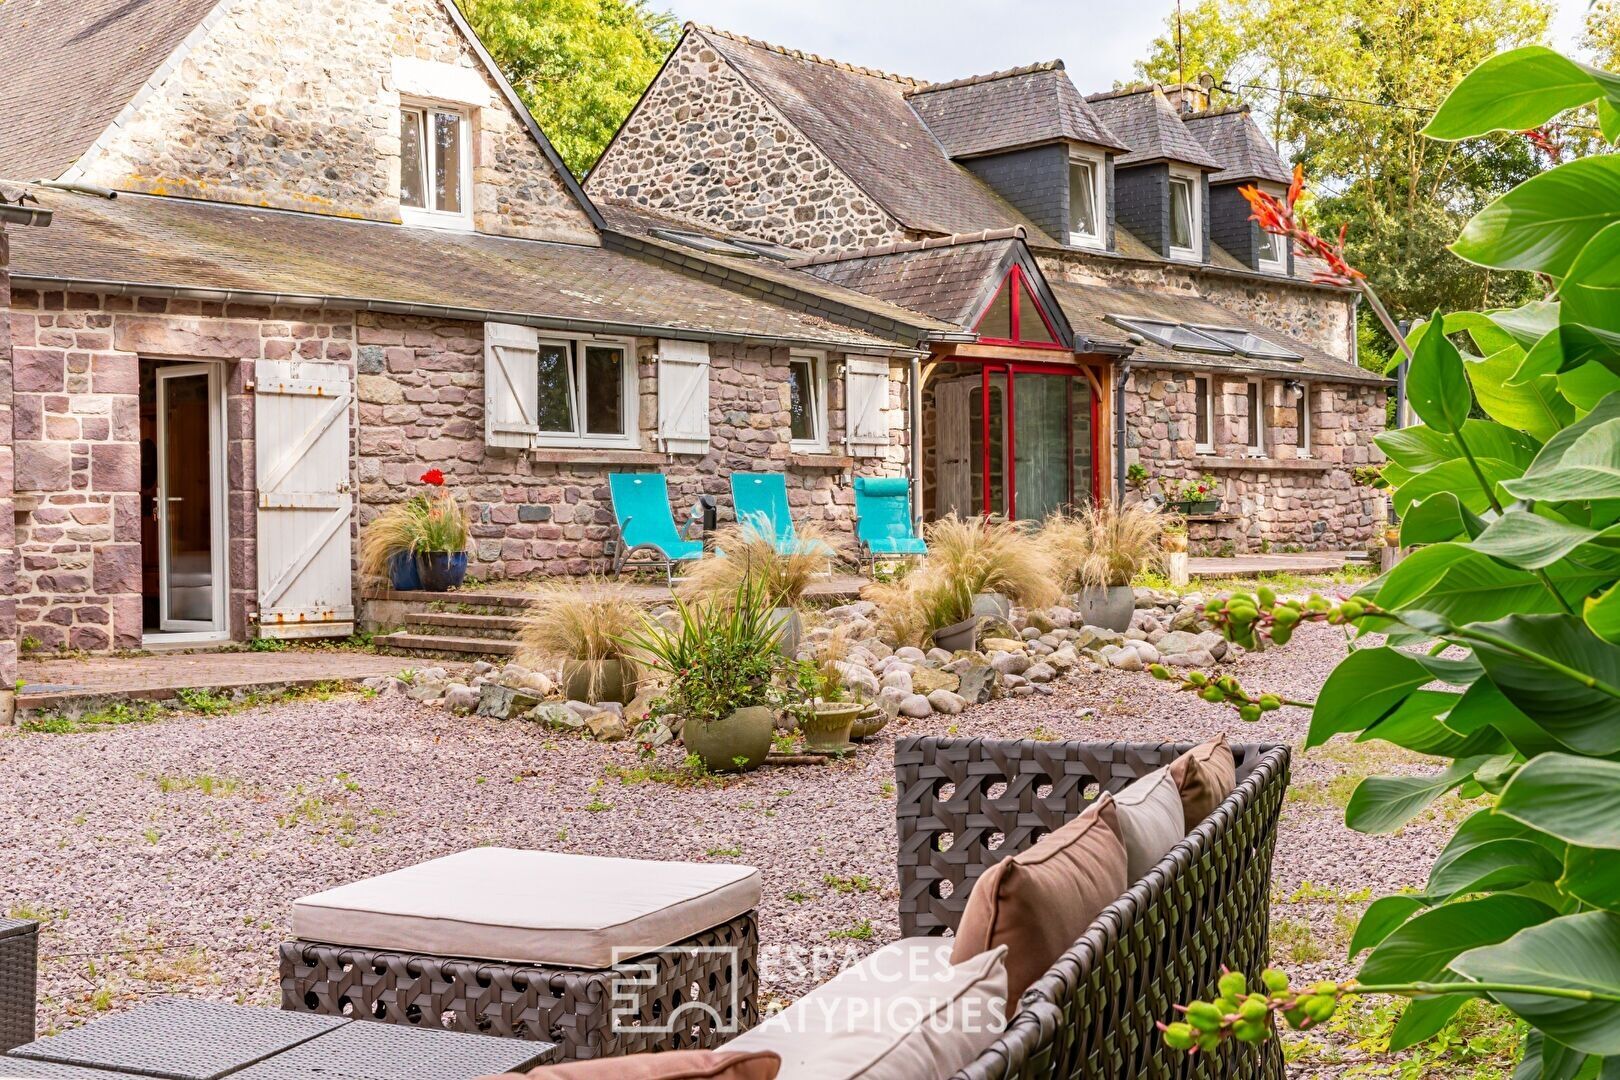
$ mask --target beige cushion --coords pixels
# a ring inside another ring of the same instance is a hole
[[[975,881],[955,936],[952,958],[956,963],[998,946],[1007,945],[1009,1013],[1015,1012],[1018,999],[1084,932],[1105,907],[1120,897],[1127,887],[1125,850],[1119,838],[1116,811],[1111,797],[1105,793],[1087,810],[1029,848],[995,863]]]
[[[947,938],[909,938],[884,947],[756,1027],[725,1044],[728,1050],[773,1050],[782,1056],[779,1080],[912,1080],[947,1077],[973,1059],[1001,1033],[1006,999],[1005,948],[997,948],[952,967]]]
[[[1203,822],[1235,788],[1235,760],[1223,734],[1186,752],[1168,767],[1180,790],[1183,806],[1185,827],[1189,832]]]
[[[1122,840],[1127,854],[1127,879],[1133,883],[1139,880],[1160,861],[1186,834],[1183,805],[1177,784],[1166,766],[1144,776],[1113,796]]]
[[[324,943],[448,956],[603,969],[634,954],[613,952],[616,947],[644,952],[681,941],[757,907],[761,893],[760,871],[746,866],[650,861],[480,847],[295,900],[291,925],[296,938]]]
[[[725,1051],[688,1050],[638,1054],[538,1067],[526,1075],[533,1080],[773,1080],[778,1076],[779,1058],[773,1053],[742,1054]],[[508,1073],[481,1080],[521,1080],[524,1074]]]

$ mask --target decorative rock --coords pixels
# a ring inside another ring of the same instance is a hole
[[[955,674],[959,676],[958,692],[969,704],[981,704],[990,700],[994,693],[999,672],[981,660],[968,664]]]
[[[853,662],[841,661],[836,664],[842,684],[845,688],[865,698],[872,698],[877,696],[880,689],[880,684],[877,678],[869,669]]]
[[[565,703],[567,708],[574,712],[582,721],[599,711],[598,707],[594,704],[582,701],[570,700]]]
[[[1047,656],[1056,651],[1054,647],[1042,641],[1037,640],[1029,643],[1028,649],[1031,654],[1037,656]]]
[[[1144,630],[1134,627],[1128,629],[1124,632],[1124,636],[1127,640],[1136,641],[1141,641],[1146,640],[1148,634]]]
[[[1197,635],[1183,630],[1176,630],[1167,634],[1156,643],[1156,647],[1161,655],[1167,657],[1178,655],[1197,649],[1202,649],[1202,644]]]
[[[1151,644],[1145,641],[1135,642],[1130,651],[1135,651],[1145,665],[1157,663],[1162,659],[1157,649]]]
[[[646,719],[650,710],[652,700],[658,695],[656,689],[642,689],[623,711],[623,715],[627,722],[634,724]]]
[[[990,666],[1004,675],[1015,675],[1022,674],[1031,664],[1029,657],[1021,652],[998,652],[990,655],[988,659]]]
[[[860,646],[878,660],[884,659],[896,654],[884,641],[875,637],[861,639]]]
[[[555,691],[555,684],[545,673],[532,671],[526,673],[517,683],[507,683],[520,689],[526,690],[540,697],[546,697]]]
[[[379,695],[383,697],[401,696],[407,694],[410,689],[410,685],[400,678],[391,676],[384,679],[383,684],[379,689]]]
[[[474,675],[490,675],[496,671],[495,665],[483,660],[479,660],[472,665],[471,670]]]
[[[930,649],[926,655],[927,662],[939,665],[946,665],[952,662],[953,658],[953,654],[941,648],[936,647]]]
[[[857,645],[850,649],[844,662],[858,665],[869,670],[876,669],[878,662],[877,656],[863,646]]]
[[[666,745],[673,740],[674,734],[668,726],[662,723],[652,725],[650,731],[644,731],[640,733],[641,739],[655,749]]]
[[[1040,688],[1032,684],[1027,683],[1022,685],[1011,688],[1009,692],[1012,697],[1027,697],[1034,696]]]
[[[1141,671],[1145,667],[1141,656],[1135,649],[1122,648],[1113,653],[1109,658],[1110,665],[1117,669],[1131,671]]]
[[[585,727],[586,719],[573,710],[564,705],[556,703],[545,703],[527,713],[525,718],[548,728],[573,731]]]
[[[1111,644],[1116,645],[1123,641],[1123,635],[1105,628],[1090,626],[1083,626],[1075,639],[1076,647],[1082,649],[1099,649],[1103,646]]]
[[[886,689],[891,688],[898,689],[909,695],[914,694],[912,675],[908,667],[896,667],[885,673],[881,680],[881,686]]]
[[[477,708],[480,703],[480,692],[466,684],[458,683],[452,683],[446,688],[443,698],[445,706],[454,712],[467,712]]]
[[[504,686],[496,682],[488,682],[480,687],[480,695],[476,709],[477,715],[501,719],[513,718],[529,711],[540,703],[540,697]]]
[[[1020,637],[1026,641],[1032,641],[1038,639],[1044,631],[1038,627],[1030,625],[1024,628],[1020,633]]]
[[[922,695],[913,693],[904,698],[900,703],[899,710],[901,715],[914,718],[925,718],[933,714],[933,707],[928,698]]]
[[[823,613],[829,618],[836,620],[842,620],[850,618],[868,618],[876,612],[876,604],[870,601],[860,600],[851,603],[830,608]]]
[[[1004,674],[1002,677],[1003,684],[1007,689],[1012,690],[1023,686],[1028,685],[1028,680],[1021,675],[1017,674]]]
[[[602,711],[587,719],[585,725],[595,739],[604,742],[620,741],[628,737],[628,730],[622,718],[612,712]]]
[[[910,674],[913,692],[930,695],[937,690],[956,691],[960,684],[960,677],[950,672],[921,667]]]
[[[956,715],[962,712],[967,706],[966,699],[952,691],[941,688],[933,691],[927,695],[927,700],[936,712],[946,715]]]
[[[441,666],[435,666],[414,672],[414,681],[418,683],[425,681],[447,681],[449,677],[447,670]]]
[[[899,715],[901,705],[910,695],[896,688],[890,687],[881,690],[877,696],[876,703],[892,717]]]
[[[1207,630],[1197,634],[1197,640],[1208,653],[1217,661],[1225,659],[1228,651],[1228,643],[1218,631]]]
[[[1000,637],[990,637],[982,640],[982,650],[986,653],[1018,653],[1023,651],[1024,647],[1022,640]]]
[[[445,696],[447,684],[443,681],[437,679],[432,681],[419,681],[409,690],[408,695],[411,699],[422,702],[430,702],[437,701]]]
[[[1183,608],[1170,618],[1169,626],[1172,631],[1195,631],[1199,629],[1202,622],[1201,612],[1188,608]]]
[[[1057,673],[1053,667],[1045,663],[1035,663],[1024,671],[1023,676],[1031,682],[1038,683],[1049,682],[1056,677]]]

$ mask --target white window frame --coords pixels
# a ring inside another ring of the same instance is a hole
[[[1192,247],[1177,247],[1169,242],[1170,231],[1165,235],[1170,258],[1179,260],[1201,262],[1203,257],[1202,248],[1202,220],[1203,216],[1202,195],[1202,177],[1200,173],[1175,170],[1170,170],[1167,188],[1167,210],[1173,215],[1173,199],[1169,196],[1170,188],[1179,182],[1187,185]]]
[[[534,445],[538,448],[591,448],[636,449],[640,444],[640,418],[637,351],[633,339],[597,337],[561,337],[541,336],[538,342],[539,349],[561,345],[569,350],[569,363],[567,369],[568,391],[574,428],[570,431],[537,430]],[[625,357],[621,377],[622,412],[627,430],[619,435],[589,434],[585,432],[585,386],[578,376],[583,364],[586,349],[593,346],[622,349]],[[539,413],[537,381],[535,414],[538,421]]]
[[[1101,154],[1094,154],[1071,147],[1068,165],[1084,164],[1090,167],[1093,180],[1093,220],[1096,224],[1097,234],[1091,235],[1070,231],[1068,235],[1070,246],[1093,248],[1105,248],[1107,243],[1107,179],[1106,158]],[[1074,186],[1071,179],[1069,185],[1071,204],[1074,197]],[[1070,222],[1074,218],[1071,205]]]
[[[1307,382],[1302,382],[1298,392],[1297,407],[1297,456],[1301,459],[1311,458],[1314,421],[1312,413],[1312,385]]]
[[[398,130],[401,153],[400,204],[401,221],[405,224],[437,228],[465,230],[473,227],[472,145],[474,133],[470,110],[465,107],[439,102],[401,99]],[[430,206],[412,207],[403,203],[403,133],[405,114],[413,112],[422,115],[423,168],[424,202],[432,202],[433,167],[437,146],[428,121],[433,113],[441,113],[458,117],[461,124],[459,175],[461,182],[461,211],[453,213],[434,209]]]
[[[1262,458],[1266,457],[1264,411],[1266,407],[1265,392],[1265,380],[1258,378],[1251,378],[1246,381],[1248,387],[1253,389],[1246,433],[1244,451],[1247,457]]]
[[[1212,375],[1195,375],[1193,385],[1195,400],[1194,430],[1195,444],[1195,452],[1203,454],[1213,454],[1215,441],[1215,418],[1213,406],[1213,388],[1214,380]],[[1200,410],[1204,413],[1206,438],[1203,442],[1197,441],[1197,414]],[[1198,385],[1199,381],[1203,381],[1203,388],[1200,394]]]
[[[1286,275],[1288,264],[1288,238],[1269,233],[1255,225],[1262,244],[1268,236],[1276,245],[1278,257],[1273,259],[1266,259],[1257,248],[1256,254],[1257,266],[1261,271]],[[1256,185],[1263,191],[1280,199],[1284,196],[1284,190],[1278,185],[1261,183]]]
[[[830,387],[826,354],[805,352],[792,352],[790,356],[790,379],[792,365],[796,363],[806,363],[810,365],[812,386],[815,397],[814,406],[810,414],[813,432],[812,439],[790,439],[790,449],[797,453],[827,453],[829,449],[828,430],[828,395]]]

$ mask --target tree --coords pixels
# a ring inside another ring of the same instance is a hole
[[[588,171],[656,73],[678,38],[679,26],[672,14],[651,8],[645,0],[457,0],[495,60],[570,169],[579,177]]]
[[[1250,103],[1260,121],[1289,156],[1304,164],[1318,192],[1311,214],[1326,234],[1349,222],[1347,253],[1356,265],[1400,268],[1380,289],[1397,318],[1412,319],[1440,307],[1447,310],[1517,303],[1533,293],[1534,284],[1526,273],[1460,265],[1444,257],[1442,244],[1491,199],[1538,172],[1546,157],[1524,138],[1508,133],[1461,147],[1422,138],[1421,131],[1446,88],[1497,51],[1541,41],[1547,34],[1550,6],[1543,0],[1330,0],[1306,5],[1274,0],[1202,0],[1183,17],[1183,68],[1190,78],[1207,69],[1227,92]],[[1146,77],[1173,82],[1177,71],[1174,20],[1137,68]]]
[[[1590,7],[1584,21],[1581,48],[1591,62],[1601,68],[1611,70],[1620,69],[1620,3],[1615,0],[1596,0]]]
[[[1472,997],[1494,1001],[1530,1025],[1517,1078],[1596,1080],[1620,1076],[1620,307],[1611,300],[1620,252],[1620,155],[1600,154],[1566,162],[1513,187],[1470,218],[1450,249],[1472,265],[1542,275],[1555,295],[1520,307],[1435,314],[1410,333],[1408,391],[1421,425],[1380,435],[1404,544],[1416,550],[1345,602],[1281,599],[1265,588],[1212,601],[1205,610],[1230,639],[1251,649],[1286,643],[1302,621],[1324,621],[1352,631],[1352,648],[1311,703],[1252,693],[1231,678],[1153,669],[1208,701],[1229,702],[1248,720],[1289,705],[1312,709],[1307,749],[1339,736],[1382,741],[1439,761],[1439,771],[1364,779],[1347,802],[1346,823],[1364,834],[1390,834],[1453,791],[1469,811],[1434,864],[1422,890],[1374,899],[1351,936],[1350,957],[1367,954],[1356,979],[1294,987],[1280,970],[1226,974],[1213,1001],[1193,1002],[1164,1032],[1171,1047],[1216,1053],[1227,1038],[1254,1043],[1270,1036],[1277,1013],[1298,1029],[1325,1022],[1345,995],[1386,994],[1409,998],[1389,1044],[1395,1051],[1429,1039]],[[1423,133],[1464,153],[1479,140],[1545,126],[1559,115],[1590,106],[1606,141],[1620,140],[1620,79],[1536,45],[1493,56],[1465,78],[1430,118]]]

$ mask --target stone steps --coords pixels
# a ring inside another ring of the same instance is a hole
[[[456,612],[428,611],[408,617],[407,627],[413,631],[426,630],[430,632],[455,631],[457,636],[503,639],[510,640],[521,628],[523,621],[522,616]]]
[[[373,638],[373,644],[392,653],[429,657],[514,656],[520,647],[517,641],[488,637],[470,637],[415,633],[407,630]]]

